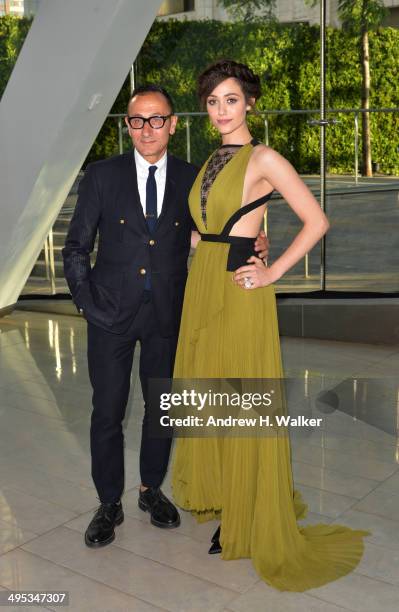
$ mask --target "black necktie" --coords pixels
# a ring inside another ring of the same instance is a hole
[[[146,184],[146,219],[147,223],[150,233],[153,233],[155,229],[157,218],[157,189],[155,177],[155,171],[157,170],[157,166],[153,165],[148,168],[149,173]]]
[[[146,184],[146,219],[148,228],[151,234],[155,229],[157,218],[157,188],[155,178],[155,171],[157,170],[157,166],[153,165],[148,167],[148,176]],[[145,283],[144,287],[146,291],[150,291],[152,286],[150,271],[148,271],[145,279]]]

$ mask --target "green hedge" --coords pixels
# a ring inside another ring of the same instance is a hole
[[[216,21],[171,21],[155,21],[137,60],[138,83],[159,82],[171,92],[178,112],[199,110],[195,90],[196,75],[208,64],[218,58],[227,57],[248,63],[261,77],[264,92],[258,103],[259,110],[282,109],[317,109],[319,104],[319,27],[303,24],[287,25],[266,22],[244,23],[227,23]],[[327,27],[327,108],[358,108],[360,104],[361,73],[358,58],[358,40],[345,31]],[[317,173],[319,169],[319,129],[308,125],[308,115],[283,116],[269,116],[269,144],[289,159],[300,172]],[[389,27],[370,33],[371,87],[371,107],[392,107],[399,105],[399,81],[394,75],[399,61],[399,31]],[[399,174],[399,114],[371,114],[372,136],[372,160],[380,163],[381,171],[388,174]],[[327,155],[329,172],[354,172],[354,124],[353,115],[334,116],[341,122],[327,128]],[[29,20],[6,17],[0,19],[0,56],[1,60],[0,87],[4,87],[21,43],[29,25]],[[218,137],[205,118],[194,118],[191,123],[191,141],[192,161],[200,165],[218,141]],[[88,161],[106,157],[118,152],[118,137],[116,120],[107,119],[88,156]],[[182,157],[186,156],[186,135],[184,121],[180,120],[176,135],[171,140],[171,151]],[[129,80],[127,79],[110,112],[124,112],[129,95]],[[262,117],[250,118],[252,132],[259,140],[264,140],[264,123]],[[124,142],[129,146],[126,134]]]
[[[155,22],[143,46],[137,62],[139,83],[152,82],[160,83],[170,91],[175,101],[177,112],[199,110],[195,89],[196,75],[209,63],[220,57],[227,57],[248,63],[261,77],[264,92],[258,103],[259,110],[278,109],[317,109],[319,105],[319,27],[304,24],[286,25],[275,23],[225,23],[217,21],[171,21]],[[361,73],[359,63],[358,40],[345,31],[327,27],[327,108],[360,108]],[[319,172],[319,129],[308,125],[309,116],[303,115],[288,116],[272,114],[269,118],[269,144],[289,159],[300,172]],[[392,107],[399,105],[399,82],[394,77],[399,58],[399,30],[384,28],[370,34],[370,51],[372,84],[371,107]],[[388,174],[399,174],[399,114],[381,114],[372,114],[372,160],[380,163],[381,171]],[[327,155],[329,172],[339,173],[354,172],[354,115],[333,115],[341,122],[327,129]],[[196,118],[191,121],[191,139],[192,161],[200,165],[218,141],[218,137],[206,119]],[[186,137],[184,121],[180,121],[179,129],[171,142],[171,150],[182,157],[186,156]],[[113,112],[124,112],[130,85],[126,82],[113,107]],[[264,140],[264,125],[262,117],[251,117],[251,128],[257,138]],[[106,155],[110,152],[108,140],[108,149],[93,148],[90,157]],[[114,132],[114,153],[118,149]]]
[[[21,19],[11,16],[5,16],[0,18],[0,99],[4,91],[19,53],[31,24],[32,19]]]

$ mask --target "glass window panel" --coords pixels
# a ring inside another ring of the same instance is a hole
[[[158,12],[158,16],[165,16],[178,13],[183,12],[193,11],[195,7],[194,6],[194,0],[164,0]]]

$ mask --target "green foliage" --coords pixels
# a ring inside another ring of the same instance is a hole
[[[353,33],[358,35],[361,27],[363,27],[369,31],[375,29],[380,26],[384,18],[389,13],[382,0],[338,0],[338,14],[344,29],[352,30]],[[312,7],[316,6],[320,0],[304,0],[305,4]]]
[[[360,28],[364,28],[369,31],[377,28],[382,22],[388,12],[382,0],[338,0],[338,12],[344,27],[353,31],[355,34],[358,33]]]
[[[13,16],[5,16],[0,18],[0,99],[5,89],[21,48],[28,32],[32,21],[31,19],[20,19]]]
[[[264,93],[257,104],[260,111],[276,109],[318,109],[320,92],[319,75],[319,27],[305,24],[283,25],[277,22],[256,20],[249,22],[226,23],[215,21],[186,22],[178,21],[155,22],[146,40],[139,57],[139,82],[160,82],[170,91],[175,101],[177,111],[200,111],[196,94],[196,77],[202,69],[217,58],[226,57],[247,63],[261,78]],[[361,101],[361,74],[359,66],[357,37],[349,31],[327,28],[327,108],[359,108]],[[269,144],[290,160],[299,171],[318,173],[319,169],[319,129],[308,124],[308,119],[318,117],[317,112],[311,117],[307,115],[268,115]],[[370,51],[373,88],[371,94],[371,107],[392,107],[397,104],[399,85],[394,76],[398,60],[399,32],[390,28],[370,32]],[[373,142],[373,160],[379,162],[382,172],[399,174],[398,150],[399,144],[398,113],[384,114],[372,114]],[[339,114],[332,116],[341,122],[327,129],[327,147],[329,170],[333,172],[354,172],[354,115]],[[218,136],[205,118],[191,118],[191,140],[192,162],[201,164],[217,144]],[[183,158],[186,153],[186,131],[183,119],[171,143],[171,150]],[[254,136],[263,141],[265,131],[263,118],[254,116],[249,121]]]
[[[277,109],[318,109],[320,92],[319,77],[319,27],[302,24],[287,26],[276,22],[256,20],[252,22],[225,23],[217,21],[156,21],[151,28],[137,61],[139,84],[150,82],[160,83],[170,91],[178,112],[200,110],[196,95],[196,77],[204,67],[218,58],[227,57],[247,63],[261,77],[263,94],[258,103],[258,109],[262,111]],[[361,101],[361,74],[359,65],[357,36],[350,31],[327,28],[327,108],[359,108]],[[290,160],[300,172],[319,172],[319,130],[307,123],[310,115],[268,115],[269,144]],[[372,85],[370,104],[372,108],[398,106],[399,83],[396,74],[399,61],[399,31],[391,28],[381,28],[369,33]],[[382,173],[399,174],[399,113],[373,113],[371,117],[373,161],[379,162]],[[327,158],[330,172],[354,172],[354,115],[332,115],[341,122],[327,129]],[[7,17],[0,19],[0,92],[3,91],[29,26],[29,21]],[[192,117],[191,122],[191,160],[201,165],[218,143],[218,136],[205,117]],[[91,150],[87,161],[103,158],[118,153],[118,139],[117,120],[108,118]],[[176,135],[171,139],[171,151],[182,158],[186,158],[186,119],[180,118]],[[127,78],[112,108],[112,113],[125,113],[130,92]],[[264,140],[265,130],[263,116],[253,116],[249,119],[252,134],[260,140]],[[128,137],[124,133],[124,147],[130,147]],[[318,118],[317,111],[311,118]]]

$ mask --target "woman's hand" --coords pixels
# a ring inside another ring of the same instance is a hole
[[[269,267],[266,266],[259,257],[253,256],[248,260],[249,265],[241,267],[234,272],[233,277],[233,282],[242,288],[246,290],[254,289],[267,286],[275,282],[279,278],[274,271],[273,266]]]
[[[191,233],[191,248],[194,249],[196,248],[198,244],[201,239],[200,233],[198,231],[194,230]]]
[[[255,252],[257,252],[259,258],[263,260],[267,258],[269,253],[269,242],[264,231],[262,230],[261,230],[258,235],[254,244],[254,248]]]

